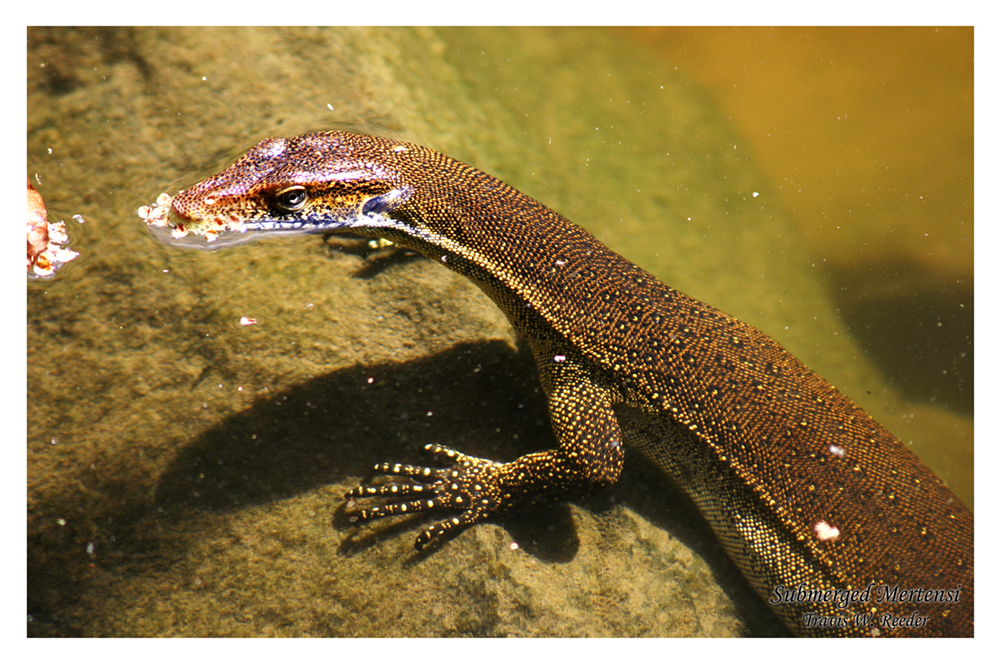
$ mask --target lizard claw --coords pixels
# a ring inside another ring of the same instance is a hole
[[[414,545],[417,551],[422,551],[431,543],[439,540],[451,534],[455,534],[462,529],[477,522],[479,519],[472,516],[471,512],[467,512],[458,517],[455,517],[449,520],[433,524],[423,531],[417,538]]]
[[[409,477],[411,481],[378,485],[361,485],[347,492],[346,498],[388,497],[394,500],[386,504],[349,511],[347,515],[351,522],[359,523],[390,516],[436,510],[460,510],[460,514],[450,519],[433,524],[421,533],[414,545],[419,551],[430,543],[485,519],[495,513],[509,496],[501,492],[498,482],[498,478],[503,465],[490,460],[471,457],[440,445],[430,444],[424,448],[434,459],[447,462],[448,467],[437,468],[385,463],[374,466],[377,474]]]

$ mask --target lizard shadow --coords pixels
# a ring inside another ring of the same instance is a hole
[[[421,462],[421,445],[436,441],[481,456],[502,459],[514,458],[525,451],[554,446],[544,402],[524,371],[533,363],[529,353],[516,352],[500,341],[457,346],[433,356],[401,363],[349,367],[302,383],[278,395],[260,399],[244,411],[227,418],[185,445],[163,473],[155,490],[155,503],[162,508],[185,507],[219,512],[268,503],[348,478],[367,475],[375,462],[392,461]]]
[[[500,340],[460,345],[429,357],[402,363],[349,367],[298,385],[278,395],[258,400],[252,407],[219,423],[185,446],[162,475],[153,494],[159,521],[186,521],[194,514],[230,513],[246,506],[261,505],[370,473],[373,464],[387,461],[421,463],[421,445],[436,441],[475,456],[509,461],[527,452],[557,447],[533,358],[527,349],[515,350]],[[636,455],[629,455],[622,479],[611,490],[575,504],[600,516],[618,503],[627,505],[702,556],[754,635],[782,634],[783,626],[735,568],[694,506],[653,465]],[[580,542],[568,506],[535,507],[528,513],[503,517],[496,520],[528,554],[544,562],[567,562],[576,556]],[[339,551],[346,555],[363,550],[390,535],[407,532],[415,535],[428,521],[428,515],[420,514],[377,523],[374,530],[354,531],[343,539]],[[427,558],[445,545],[437,544],[411,556],[410,561]],[[346,528],[343,502],[334,514],[333,523]]]

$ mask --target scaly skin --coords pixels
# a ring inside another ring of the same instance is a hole
[[[473,458],[439,446],[427,446],[443,467],[376,465],[379,474],[408,477],[411,482],[357,487],[348,496],[385,498],[385,504],[353,512],[357,521],[428,510],[445,510],[450,517],[428,527],[417,540],[418,549],[487,518],[532,503],[571,500],[616,482],[628,447],[649,457],[692,497],[741,571],[793,631],[801,635],[968,636],[973,634],[973,516],[940,479],[876,421],[759,330],[672,289],[613,252],[570,221],[491,176],[428,149],[387,139],[337,131],[263,141],[227,170],[178,194],[171,210],[189,229],[316,230],[367,234],[394,240],[472,279],[496,302],[534,351],[559,447],[502,463]],[[881,600],[881,592],[903,591],[911,600]],[[915,590],[932,591],[933,601],[914,600]],[[856,622],[858,613],[872,613],[872,625]],[[882,615],[908,622],[893,628]],[[863,596],[838,605],[850,593]]]

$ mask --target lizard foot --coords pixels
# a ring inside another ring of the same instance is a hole
[[[447,467],[437,468],[385,463],[374,466],[376,474],[409,477],[410,483],[392,483],[380,485],[361,485],[346,493],[347,498],[387,497],[393,499],[385,505],[349,510],[347,516],[351,522],[359,523],[390,516],[442,509],[461,511],[459,515],[431,525],[418,536],[415,546],[420,551],[430,543],[483,520],[495,513],[509,497],[500,490],[499,477],[504,465],[490,460],[472,457],[439,445],[429,444],[424,448],[435,460],[446,463]]]

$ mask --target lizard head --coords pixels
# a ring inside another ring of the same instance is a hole
[[[375,137],[339,132],[322,132],[287,138],[269,138],[260,142],[224,171],[180,192],[169,204],[169,217],[175,238],[190,233],[204,236],[210,241],[223,232],[331,231],[366,228],[375,229],[394,226],[389,214],[404,205],[415,192],[394,167],[400,155],[410,149],[410,145]]]

